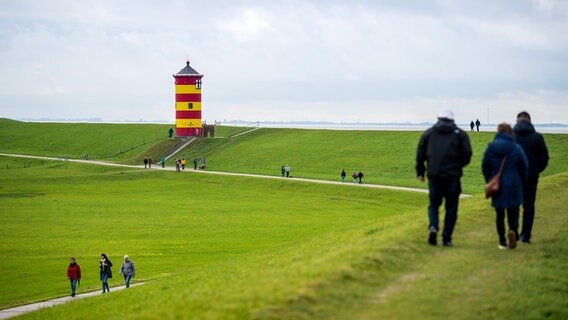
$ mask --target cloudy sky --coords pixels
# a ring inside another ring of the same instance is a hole
[[[164,120],[173,122],[175,118],[173,74],[183,68],[188,57],[192,67],[203,74],[203,114],[208,123],[215,120],[373,122],[432,122],[439,111],[446,108],[454,109],[457,123],[477,118],[484,122],[513,121],[517,111],[528,110],[537,123],[568,123],[568,0],[502,0],[456,1],[451,0],[349,1],[228,1],[159,0],[155,1],[1,0],[0,5],[0,118],[101,118],[106,121]]]

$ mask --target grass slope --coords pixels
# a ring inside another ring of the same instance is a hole
[[[9,273],[0,273],[0,283],[6,283],[18,278],[19,286],[4,286],[0,288],[0,305],[7,306],[67,294],[67,284],[63,277],[66,263],[70,256],[76,256],[85,273],[81,291],[99,288],[97,272],[97,257],[104,251],[117,265],[121,256],[128,253],[138,264],[139,278],[150,279],[176,275],[210,264],[218,264],[229,259],[287,248],[324,234],[353,228],[415,207],[423,196],[409,193],[402,196],[349,186],[321,186],[283,181],[169,172],[151,172],[143,170],[124,170],[59,162],[33,162],[29,168],[18,167],[16,159],[0,157],[0,199],[2,203],[0,240],[1,270],[13,270]],[[390,204],[377,210],[382,201]],[[35,266],[22,269],[18,266]]]
[[[364,182],[371,183],[426,188],[425,184],[418,182],[415,176],[415,156],[417,145],[421,132],[395,131],[344,131],[288,129],[262,129],[231,139],[211,140],[203,140],[196,144],[191,145],[181,153],[190,158],[206,156],[208,170],[232,172],[257,173],[271,175],[280,175],[280,166],[289,164],[292,169],[292,176],[330,180],[339,180],[340,171],[344,168],[349,176],[355,171],[362,170],[365,175]],[[477,132],[469,134],[474,154],[470,165],[465,168],[462,183],[464,192],[472,194],[480,193],[484,183],[481,173],[481,160],[488,142],[493,139],[494,133]],[[546,141],[550,150],[552,160],[544,175],[568,171],[568,135],[546,135]]]

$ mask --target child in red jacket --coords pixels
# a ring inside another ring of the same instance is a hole
[[[70,257],[70,263],[67,269],[67,277],[70,281],[72,293],[71,296],[75,298],[76,286],[77,288],[77,283],[80,282],[81,275],[81,271],[80,267],[76,262],[74,257]]]

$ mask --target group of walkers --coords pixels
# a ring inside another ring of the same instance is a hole
[[[473,132],[475,127],[477,128],[477,132],[479,132],[479,128],[481,124],[480,120],[478,118],[474,123],[473,119],[470,123],[470,127],[472,132]]]
[[[281,176],[289,178],[290,177],[291,167],[288,165],[284,166],[283,164],[281,167]]]
[[[113,264],[104,252],[100,257],[99,268],[100,278],[102,285],[102,293],[111,292],[108,283],[108,279],[112,278],[112,270]],[[67,277],[70,281],[71,289],[71,297],[75,297],[77,287],[80,283],[81,277],[81,269],[75,258],[71,256],[70,263],[67,269]],[[127,254],[125,255],[118,274],[123,275],[125,283],[125,287],[129,288],[131,279],[135,276],[135,269],[134,264]]]
[[[515,248],[519,240],[530,244],[535,213],[535,201],[539,175],[547,166],[549,158],[548,151],[542,135],[534,130],[529,113],[523,111],[518,114],[514,128],[506,123],[499,124],[494,140],[486,147],[482,162],[482,173],[486,182],[501,171],[500,188],[490,201],[496,212],[495,220],[500,249]],[[418,180],[425,182],[425,174],[428,179],[429,195],[428,218],[428,243],[436,246],[439,229],[439,208],[445,199],[445,215],[441,238],[443,246],[452,246],[452,236],[457,220],[459,196],[461,192],[461,178],[463,168],[471,162],[472,151],[468,135],[455,125],[453,112],[446,110],[439,114],[437,123],[423,133],[419,141],[416,158],[416,172]],[[522,227],[519,234],[520,204],[523,205]],[[507,216],[508,229],[507,236],[505,236],[505,216]]]
[[[354,172],[353,173],[351,177],[353,179],[353,183],[356,184],[362,184],[362,180],[364,176],[363,172],[359,170]],[[346,180],[346,174],[345,169],[342,169],[341,174],[340,172],[341,181],[343,184]]]
[[[187,163],[187,160],[184,158],[180,159],[176,159],[175,165],[176,171],[186,170],[185,169]],[[197,166],[198,162],[197,159],[194,159],[193,162],[193,166],[194,170],[197,170]]]
[[[151,168],[152,164],[152,158],[148,157],[145,157],[143,161],[144,163],[144,167],[147,168]]]

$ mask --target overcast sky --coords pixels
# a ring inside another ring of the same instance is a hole
[[[433,122],[441,109],[450,108],[456,113],[456,122],[463,123],[478,118],[483,122],[513,121],[517,112],[527,109],[538,123],[568,123],[568,1],[546,0],[429,1],[425,0],[375,1],[189,1],[160,1],[2,0],[0,4],[0,118],[101,118],[106,121],[127,120],[175,120],[173,75],[183,68],[188,57],[193,68],[203,74],[203,117],[209,122],[216,120],[374,122]]]

